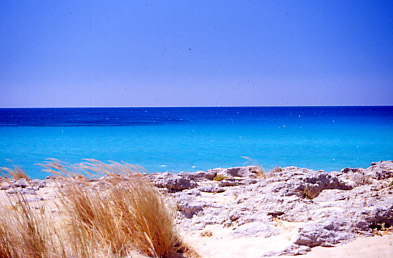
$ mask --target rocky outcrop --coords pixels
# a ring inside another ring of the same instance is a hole
[[[32,180],[25,178],[20,178],[18,179],[10,179],[4,180],[1,182],[0,180],[0,190],[5,190],[7,195],[13,195],[18,193],[25,194],[35,195],[38,190],[46,186],[47,180],[43,180],[37,179]]]
[[[366,173],[370,175],[373,178],[378,180],[382,180],[386,179],[393,178],[393,161],[381,161],[379,162],[373,163],[370,165],[372,166],[367,169],[366,168]]]
[[[165,188],[172,192],[182,191],[182,190],[195,188],[198,184],[193,180],[183,175],[179,175],[168,173],[157,173],[150,176],[150,177],[155,186],[159,188]]]
[[[387,161],[374,163],[368,168],[346,168],[339,172],[332,172],[316,171],[295,167],[277,168],[264,176],[251,167],[225,169],[221,168],[209,170],[205,172],[187,173],[181,173],[176,176],[192,181],[197,184],[196,189],[204,194],[190,197],[189,190],[179,191],[174,194],[167,193],[177,201],[179,212],[177,222],[184,231],[202,230],[206,225],[217,224],[232,228],[232,238],[255,236],[260,237],[272,237],[280,233],[274,221],[298,222],[303,224],[298,229],[297,236],[290,245],[282,251],[263,255],[294,255],[303,254],[316,246],[333,246],[351,241],[359,235],[372,236],[373,225],[393,225],[393,162]],[[167,179],[172,180],[170,175]]]
[[[240,237],[252,236],[255,237],[262,237],[266,238],[270,237],[279,233],[278,229],[274,227],[271,223],[256,221],[255,221],[245,224],[244,224],[236,228],[231,234],[231,236],[235,238]]]
[[[249,237],[274,237],[280,234],[280,223],[290,223],[298,225],[291,243],[281,251],[265,253],[261,252],[261,256],[292,255],[304,254],[316,246],[333,246],[351,241],[359,236],[371,236],[376,229],[388,227],[393,224],[393,161],[381,161],[371,164],[370,168],[345,168],[338,172],[326,172],[294,167],[276,168],[268,173],[263,173],[260,168],[251,166],[247,167],[219,168],[206,171],[171,173],[156,173],[146,175],[150,181],[164,193],[165,197],[177,207],[176,222],[182,231],[193,231],[202,230],[208,225],[219,225],[231,229],[230,236],[234,238]],[[11,195],[18,193],[33,195],[42,188],[61,183],[61,179],[51,178],[43,180],[22,179],[0,181],[0,189]],[[91,180],[91,184],[100,185],[104,190],[107,178],[103,178]],[[30,200],[41,201],[36,196]]]
[[[344,218],[330,217],[328,219],[306,224],[306,225],[299,230],[299,234],[297,239],[295,240],[294,244],[301,246],[303,245],[310,247],[320,246],[325,246],[330,247],[340,243],[347,242],[354,239],[355,235],[350,231],[350,226]]]

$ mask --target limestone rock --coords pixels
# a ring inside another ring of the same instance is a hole
[[[214,193],[220,193],[225,191],[225,189],[214,184],[207,184],[200,186],[198,189],[203,192]]]
[[[203,210],[204,205],[201,203],[195,203],[181,202],[179,203],[178,204],[178,210],[187,218],[192,218],[194,214],[195,214]]]
[[[235,221],[242,217],[243,217],[248,213],[249,215],[249,209],[242,207],[244,208],[236,208],[229,213],[229,218],[231,221]]]
[[[355,238],[354,234],[348,231],[348,225],[346,225],[345,221],[338,218],[333,218],[328,220],[311,223],[305,226],[300,230],[299,235],[294,244],[307,246],[312,247],[321,245],[324,246],[333,246],[339,243],[351,241]]]
[[[190,173],[188,172],[182,172],[178,174],[180,176],[184,178],[185,178],[196,181],[197,182],[207,180],[213,180],[217,173],[213,171],[209,171],[198,171]]]
[[[0,186],[0,190],[6,190],[10,189],[11,185],[7,183],[4,183]]]
[[[191,189],[197,187],[198,185],[196,182],[188,178],[182,177],[178,175],[167,173],[162,173],[164,174],[159,175],[154,178],[153,182],[157,187],[161,188],[165,188],[172,192],[181,191],[187,189]]]
[[[379,161],[381,162],[372,163],[372,166],[367,169],[367,170],[372,178],[374,178],[378,180],[382,180],[386,179],[393,178],[393,161]]]
[[[46,186],[46,181],[44,180],[37,179],[33,179],[31,182],[31,184],[39,188],[42,188]]]
[[[254,178],[264,175],[264,174],[261,168],[256,166],[248,166],[246,167],[234,167],[222,170],[217,172],[217,174],[222,175],[228,177],[235,177]]]
[[[278,229],[265,222],[262,222],[257,221],[249,223],[248,223],[238,227],[232,232],[231,233],[231,237],[237,238],[238,237],[245,237],[249,236],[262,237],[267,238],[278,234]]]
[[[25,178],[21,178],[17,180],[16,180],[14,184],[15,187],[19,187],[24,188],[28,186],[29,184]]]

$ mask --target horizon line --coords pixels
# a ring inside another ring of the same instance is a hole
[[[72,108],[125,108],[234,108],[265,107],[393,107],[393,103],[388,105],[264,105],[260,106],[256,105],[252,105],[246,106],[247,105],[221,106],[67,106],[57,107],[53,106],[43,107],[0,107],[0,109],[53,109],[57,108],[61,109]]]

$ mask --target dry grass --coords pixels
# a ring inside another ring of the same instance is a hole
[[[11,179],[15,180],[23,178],[29,181],[30,179],[24,171],[19,167],[15,165],[14,164],[13,168],[0,167],[0,179],[2,179],[5,181],[9,181],[9,179]]]
[[[9,258],[14,257],[18,257],[16,254],[15,246],[13,245],[14,241],[14,236],[9,225],[10,225],[8,221],[8,214],[6,214],[4,209],[2,209],[2,214],[0,218],[0,257]]]
[[[205,237],[212,237],[213,235],[212,231],[211,230],[207,230],[202,232],[201,231],[200,236]]]
[[[184,257],[184,252],[193,253],[190,249],[185,247],[178,236],[174,223],[175,209],[168,206],[161,195],[139,171],[139,168],[123,163],[114,162],[107,164],[94,160],[88,160],[78,166],[71,166],[56,160],[50,160],[43,165],[46,170],[58,176],[58,201],[57,206],[61,219],[48,218],[43,208],[33,209],[23,196],[18,195],[17,204],[12,205],[8,215],[0,217],[0,257],[130,257],[135,251],[151,257]],[[105,176],[95,182],[90,182],[90,178],[98,175]]]
[[[42,205],[36,210],[33,208],[22,194],[17,194],[10,203],[10,205],[1,207],[2,211],[2,215],[0,218],[0,257],[10,258],[19,257],[62,257],[62,249],[56,246],[53,242],[58,240],[52,236],[54,228],[47,216]]]
[[[264,171],[262,167],[258,166],[254,166],[250,171],[257,177],[255,178],[261,178],[265,179],[267,178],[267,174]]]
[[[251,171],[254,175],[255,173],[256,178],[261,178],[266,179],[267,177],[267,176],[263,168],[259,163],[248,157],[244,156],[241,157],[247,160],[247,161],[243,163],[248,166],[252,166],[253,167]]]

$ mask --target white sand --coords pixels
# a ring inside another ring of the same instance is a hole
[[[209,225],[204,230],[187,233],[182,233],[185,242],[195,249],[199,253],[202,258],[221,258],[239,258],[253,258],[260,257],[264,254],[270,251],[281,251],[292,243],[301,224],[302,223],[293,223],[277,220],[275,224],[281,234],[267,238],[259,237],[251,237],[233,238],[229,235],[234,228],[223,228],[222,225]],[[359,237],[354,241],[347,244],[329,248],[323,247],[318,247],[312,248],[312,251],[299,257],[310,258],[321,257],[338,258],[342,257],[377,258],[393,258],[393,236],[391,233],[383,236],[367,237]],[[56,199],[56,188],[52,186],[38,190],[36,195],[27,196],[28,199],[34,199],[38,197],[43,197],[45,201],[42,202],[51,209],[56,210],[53,200]],[[214,202],[224,204],[231,201],[234,197],[221,195],[214,195]],[[9,201],[4,191],[0,191],[0,203],[7,204]],[[211,233],[211,236],[202,236],[201,233]],[[212,195],[204,193],[202,198]],[[38,204],[41,202],[34,202],[31,204]],[[294,257],[292,256],[278,256],[281,257]]]
[[[345,257],[374,258],[389,258],[393,257],[393,234],[388,235],[371,237],[359,237],[354,241],[347,244],[331,248],[319,247],[313,248],[311,252],[301,257],[308,258],[324,257],[337,258]]]
[[[222,226],[216,225],[208,226],[202,231],[187,233],[183,235],[185,241],[189,244],[204,258],[233,258],[237,257],[248,258],[262,257],[266,253],[270,251],[280,251],[289,246],[296,236],[297,230],[300,224],[279,221],[277,226],[281,230],[279,235],[266,238],[256,237],[230,238],[231,228],[222,228]],[[367,237],[359,237],[354,241],[347,244],[329,248],[325,247],[316,247],[310,252],[305,255],[299,256],[305,258],[326,257],[337,258],[341,257],[378,258],[378,257],[385,258],[393,257],[393,235],[389,234],[383,236]],[[212,236],[201,236],[207,232],[212,233]],[[294,257],[292,256],[276,256],[279,257]]]

